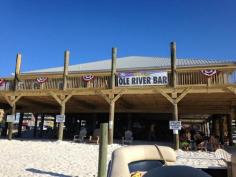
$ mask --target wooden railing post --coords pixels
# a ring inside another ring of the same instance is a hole
[[[107,164],[107,152],[108,136],[108,127],[107,123],[102,123],[100,126],[100,136],[101,138],[99,144],[99,155],[98,172],[98,177],[105,177],[107,176],[107,172],[106,168]]]
[[[116,48],[112,48],[112,57],[111,74],[111,78],[110,89],[112,90],[112,94],[110,95],[110,99],[113,99],[114,97],[114,92],[113,92],[115,88],[115,82],[116,66],[117,50]],[[115,102],[113,101],[110,102],[109,119],[109,127],[108,142],[109,144],[113,144],[113,135],[114,129],[113,131],[114,126],[114,122],[115,108]]]
[[[18,53],[16,59],[15,75],[14,82],[14,90],[17,90],[18,81],[19,81],[21,67],[21,63],[22,59],[21,54]]]
[[[175,42],[171,42],[171,85],[173,88],[175,93],[176,85],[176,44]],[[177,102],[174,101],[173,106],[173,119],[174,121],[178,121],[178,107]],[[174,137],[174,146],[177,151],[179,148],[179,138],[178,131],[173,130],[175,131],[173,131]],[[176,95],[177,96],[176,94],[174,98],[173,97],[171,98],[176,99]]]
[[[67,88],[67,80],[68,74],[69,60],[70,53],[67,49],[65,52],[64,61],[64,66],[63,81],[63,90],[66,90]]]

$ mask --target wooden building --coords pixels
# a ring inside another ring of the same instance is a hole
[[[65,51],[65,63],[64,67],[53,68],[24,72],[20,72],[21,60],[21,54],[17,54],[15,77],[5,78],[1,78],[0,83],[0,108],[4,109],[5,113],[14,115],[16,112],[25,113],[31,112],[35,115],[56,114],[66,115],[65,131],[72,130],[75,124],[83,119],[89,121],[92,128],[95,128],[99,122],[109,122],[109,143],[113,143],[113,131],[115,137],[125,129],[129,129],[136,128],[136,133],[144,139],[148,137],[142,134],[143,129],[137,128],[146,125],[144,129],[149,129],[152,123],[164,125],[157,127],[163,136],[172,136],[169,132],[168,120],[180,120],[200,124],[202,130],[207,131],[210,121],[212,125],[211,131],[222,131],[223,122],[224,120],[228,123],[227,130],[231,145],[232,143],[232,134],[231,125],[232,119],[235,119],[236,94],[235,74],[236,66],[236,62],[221,60],[195,59],[176,59],[176,50],[175,43],[171,43],[171,58],[145,57],[131,57],[117,58],[117,51],[114,47],[112,50],[112,59],[69,66],[69,51]],[[59,123],[58,130],[58,139],[63,139],[63,123]],[[12,123],[8,123],[8,139],[12,138]],[[176,148],[178,148],[178,134],[175,135]]]

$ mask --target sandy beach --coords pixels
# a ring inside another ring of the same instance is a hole
[[[99,146],[94,144],[87,144],[75,143],[68,141],[26,141],[14,140],[10,141],[1,139],[0,142],[0,155],[1,153],[0,162],[0,177],[45,177],[49,176],[64,177],[93,177],[97,176],[98,156],[98,150]],[[194,152],[188,152],[179,150],[177,153],[177,165],[187,165],[191,166],[204,168],[211,167],[225,168],[225,162],[216,157],[215,153],[211,152],[202,152],[198,151]],[[108,147],[108,160],[110,160],[111,152],[118,148],[122,146],[118,144],[113,144]]]
[[[98,156],[98,145],[76,143],[63,141],[59,142],[41,141],[22,141],[14,140],[10,141],[6,140],[0,140],[0,155],[1,153],[0,162],[0,177],[31,177],[35,176],[40,177],[52,176],[69,177],[91,177],[96,176],[97,172]],[[121,146],[115,144],[109,146],[108,153],[110,155],[112,151]]]

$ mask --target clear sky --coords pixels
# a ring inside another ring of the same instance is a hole
[[[17,52],[22,53],[22,71],[59,66],[63,66],[63,56],[66,49],[70,49],[71,55],[70,64],[83,63],[89,61],[111,58],[111,49],[113,46],[118,48],[118,56],[160,56],[164,57],[169,56],[169,43],[176,40],[177,46],[177,57],[186,58],[188,57],[195,58],[229,59],[236,60],[236,0],[118,0],[0,0],[0,59],[1,63],[0,76],[7,76],[14,71],[15,65],[15,60]]]

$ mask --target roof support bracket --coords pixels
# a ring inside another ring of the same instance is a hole
[[[106,100],[108,104],[111,104],[113,101],[115,103],[124,93],[125,92],[127,91],[125,90],[121,90],[116,96],[113,94],[105,95],[107,94],[105,94],[101,91],[97,91],[98,94]]]
[[[61,95],[60,99],[58,96],[58,95],[52,92],[50,92],[50,94],[55,100],[59,105],[63,105],[67,103],[66,102],[73,96],[72,94],[66,95]]]
[[[13,105],[16,104],[17,100],[18,102],[19,100],[22,96],[22,94],[21,94],[17,96],[4,96],[5,99],[11,107],[15,106]]]
[[[152,91],[157,92],[164,96],[169,102],[173,104],[173,105],[178,103],[179,102],[188,94],[191,89],[191,87],[186,88],[178,97],[176,92],[173,92],[174,97],[172,99],[172,96],[171,96],[166,93],[161,89],[159,88],[160,89],[155,89]]]

